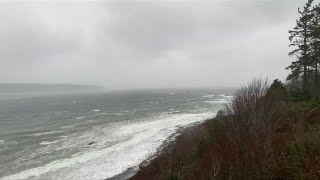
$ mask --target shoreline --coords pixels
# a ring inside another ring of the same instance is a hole
[[[144,179],[148,180],[153,179],[153,175],[157,174],[159,170],[163,168],[167,168],[167,167],[172,168],[172,164],[170,163],[174,163],[175,156],[179,156],[183,154],[187,155],[195,151],[193,146],[194,142],[200,142],[204,139],[202,138],[210,135],[207,132],[207,125],[210,121],[215,120],[218,113],[216,113],[210,118],[205,119],[201,122],[197,122],[187,127],[181,128],[176,133],[169,137],[167,141],[163,145],[153,156],[143,162],[139,165],[139,169],[136,171],[134,175],[128,178],[130,180],[137,180]],[[163,162],[166,161],[168,166],[164,167],[160,165],[161,166],[153,166],[159,162]]]
[[[106,178],[106,180],[125,180],[130,179],[138,174],[138,172],[149,165],[151,161],[157,158],[170,149],[170,147],[174,146],[178,140],[188,134],[192,134],[196,132],[197,131],[196,127],[202,126],[204,124],[209,120],[214,118],[217,114],[215,113],[212,118],[207,118],[200,122],[196,122],[186,127],[179,127],[178,130],[163,141],[161,146],[157,149],[155,154],[152,155],[140,163],[138,166],[129,168],[125,171],[124,172],[114,176],[110,178]]]
[[[138,169],[130,169],[129,167],[129,169],[122,173],[118,175],[114,176],[110,178],[105,179],[108,180],[122,180],[129,179],[135,175],[137,174],[140,169],[136,168]]]

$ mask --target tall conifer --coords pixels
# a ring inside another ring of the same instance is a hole
[[[312,31],[312,26],[314,15],[312,8],[312,4],[314,0],[308,0],[302,11],[298,7],[298,11],[300,15],[299,20],[296,20],[296,25],[293,29],[289,31],[290,35],[289,39],[291,43],[290,46],[295,48],[289,54],[290,56],[295,55],[298,59],[292,63],[287,69],[291,69],[292,73],[288,76],[288,80],[295,79],[299,79],[302,73],[303,85],[303,90],[307,90],[309,83],[309,74],[311,63],[310,57],[311,53],[311,46],[310,42]]]

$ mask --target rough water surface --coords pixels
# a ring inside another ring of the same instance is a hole
[[[0,179],[103,179],[112,177],[122,173],[128,169],[135,167],[156,152],[159,147],[182,127],[187,127],[211,117],[231,98],[232,90],[162,90],[160,91],[144,91],[88,94],[68,95],[54,95],[37,97],[1,98],[0,103]]]

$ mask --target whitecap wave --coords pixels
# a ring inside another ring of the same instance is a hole
[[[51,141],[44,141],[39,144],[41,145],[49,145],[54,144],[60,141],[56,140],[54,141],[49,142]]]
[[[230,101],[228,101],[224,99],[221,99],[219,100],[205,101],[203,102],[210,104],[225,104],[229,102]]]
[[[180,114],[164,115],[151,118],[157,120],[151,121],[146,119],[145,121],[128,123],[116,123],[113,127],[112,131],[107,131],[107,134],[100,136],[106,139],[100,141],[107,141],[111,139],[116,140],[121,140],[123,141],[103,149],[92,149],[87,152],[65,159],[58,160],[44,165],[40,167],[29,169],[10,176],[3,177],[4,180],[10,179],[27,179],[31,177],[37,179],[84,179],[103,179],[112,177],[125,171],[130,167],[138,166],[141,162],[155,153],[162,143],[178,130],[182,126],[188,126],[192,124],[201,122],[210,117],[214,117],[214,113],[205,113],[201,114]],[[82,136],[75,136],[78,138],[82,138],[86,140],[90,137],[94,137],[95,133],[105,132],[106,130],[96,128],[91,131],[93,132],[87,132]],[[88,137],[88,133],[92,134]],[[54,142],[46,142],[46,144],[50,143]]]
[[[180,111],[173,111],[169,112],[169,114],[176,114],[182,112]]]
[[[36,133],[28,135],[26,136],[33,136],[38,137],[39,136],[48,135],[55,134],[63,132],[64,131],[47,131],[49,132],[44,132]]]
[[[206,95],[201,97],[205,98],[212,98],[216,96],[217,95]]]
[[[76,118],[77,120],[84,119],[87,117],[83,117],[81,116]]]
[[[227,99],[234,98],[234,96],[230,95],[219,95],[220,97],[229,98]]]

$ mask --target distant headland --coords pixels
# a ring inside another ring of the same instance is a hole
[[[0,93],[23,93],[42,92],[65,92],[84,91],[100,91],[104,90],[104,87],[100,86],[83,85],[73,84],[45,84],[25,83],[17,83],[13,84],[7,83],[0,83]]]

